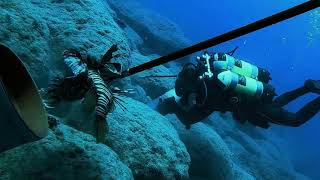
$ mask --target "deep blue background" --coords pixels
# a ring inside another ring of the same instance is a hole
[[[212,49],[219,51],[227,51],[231,50],[236,46],[240,47],[236,54],[236,56],[247,60],[270,70],[274,79],[271,83],[276,86],[278,94],[282,93],[302,85],[306,78],[320,79],[320,37],[316,37],[311,44],[306,35],[312,30],[310,22],[310,14],[308,13],[298,17],[259,31],[219,46]],[[205,0],[165,0],[159,1],[141,0],[146,6],[156,11],[177,23],[189,39],[194,43],[201,41],[241,26],[272,14],[306,1],[300,0],[283,1],[275,0],[227,0],[223,1]],[[287,151],[291,158],[297,170],[306,174],[314,179],[320,179],[320,174],[318,170],[320,166],[320,115],[318,115],[302,127],[294,128],[275,127],[271,130],[284,137],[287,144]],[[293,111],[298,109],[316,95],[311,95],[300,99],[296,102],[288,106],[288,109]]]

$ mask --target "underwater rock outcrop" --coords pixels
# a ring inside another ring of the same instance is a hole
[[[217,130],[217,131],[233,154],[232,159],[237,165],[257,179],[309,179],[295,170],[287,155],[267,136],[273,136],[272,133],[257,128],[249,124],[241,124],[232,118],[231,112],[221,115],[217,113],[213,113],[204,123],[210,127]]]
[[[122,179],[124,180],[133,179],[131,170],[123,163],[122,163],[117,154],[104,144],[96,144],[95,138],[91,136],[78,131],[62,124],[60,124],[55,128],[53,129],[45,139],[13,149],[4,153],[0,154],[0,179],[8,179],[12,180],[29,179],[81,179],[85,180],[90,179]]]
[[[123,62],[124,66],[128,66],[129,62],[130,47],[125,33],[113,19],[114,15],[105,1],[99,0],[70,0],[66,1],[56,0],[45,0],[41,1],[35,0],[26,1],[22,0],[17,0],[3,1],[0,1],[0,42],[4,43],[14,50],[26,64],[38,85],[43,87],[48,83],[48,79],[54,74],[59,72],[53,70],[63,70],[62,52],[66,49],[71,48],[75,48],[83,51],[87,51],[93,55],[98,57],[103,55],[113,44],[117,44],[119,48],[118,55],[115,60]]]
[[[129,34],[126,29],[130,29],[129,27],[122,29],[116,14],[110,9],[106,1],[100,0],[88,1],[90,0],[71,0],[67,1],[51,0],[45,0],[40,2],[35,0],[28,1],[18,0],[0,1],[0,42],[5,44],[12,48],[23,61],[30,71],[38,86],[45,87],[50,79],[58,74],[64,74],[66,68],[63,62],[62,55],[64,50],[72,48],[78,49],[83,53],[87,52],[94,57],[101,57],[113,44],[117,44],[119,49],[115,54],[113,61],[122,62],[124,70],[131,65],[136,65],[149,60],[154,56],[145,57],[135,53],[131,56],[132,46],[138,45],[140,36],[136,34],[133,29]],[[157,86],[160,91],[150,96],[154,97],[165,91],[168,88],[163,88],[168,81],[163,79],[147,80],[139,78],[139,80],[127,81],[121,84],[125,87],[136,89],[136,94],[140,93],[144,94],[143,89],[149,89]],[[149,101],[148,98],[143,98],[136,95],[129,95],[132,97],[145,103]],[[155,70],[150,70],[151,72],[159,70],[164,73],[170,72],[163,66]],[[176,29],[173,29],[169,34],[174,34]],[[133,38],[138,40],[131,41]]]
[[[123,105],[128,109],[124,111],[117,107],[114,112],[110,114],[108,120],[110,128],[110,132],[107,136],[108,142],[107,144],[118,154],[123,162],[127,164],[132,171],[136,179],[186,179],[188,176],[188,172],[190,161],[189,155],[184,145],[180,140],[176,131],[167,119],[143,104],[129,98],[120,98],[124,101]]]
[[[118,97],[120,98],[119,102],[126,108],[125,110],[118,106],[108,115],[107,120],[109,128],[109,132],[106,136],[107,141],[106,144],[119,155],[120,159],[131,169],[135,178],[142,179],[150,179],[154,178],[161,179],[184,179],[188,177],[188,171],[190,163],[190,157],[185,146],[181,141],[175,129],[167,119],[146,105],[142,103],[127,97]],[[84,104],[80,101],[63,105],[63,110],[67,106],[71,107],[68,113],[58,113],[62,121],[75,128],[89,134],[93,134],[94,113],[87,109],[83,108]]]
[[[240,124],[232,118],[230,113],[219,115],[219,113],[214,113],[206,120],[193,126],[190,131],[185,130],[183,125],[179,122],[173,114],[167,116],[175,126],[181,139],[185,144],[191,157],[192,162],[189,171],[190,177],[200,177],[203,179],[262,179],[274,180],[281,179],[309,179],[302,175],[295,170],[285,154],[268,138],[266,132],[261,132],[262,130],[246,124]]]
[[[158,54],[162,55],[170,53],[178,49],[183,48],[190,44],[189,40],[185,37],[183,32],[178,28],[178,26],[168,19],[164,17],[157,14],[157,13],[147,9],[142,6],[138,1],[134,0],[126,1],[128,0],[108,0],[111,7],[117,14],[119,19],[129,26],[136,32],[139,34],[143,41],[143,45],[140,45],[139,50],[144,53],[151,54]]]
[[[194,125],[192,127],[190,130],[185,129],[185,126],[173,115],[168,115],[168,117],[179,133],[179,136],[186,146],[191,157],[191,164],[189,172],[192,179],[202,178],[203,179],[214,179],[218,180],[237,179],[254,179],[251,175],[247,173],[235,164],[232,159],[232,153],[231,151],[223,140],[213,129],[201,122]]]

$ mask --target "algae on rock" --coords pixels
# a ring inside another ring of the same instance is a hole
[[[139,49],[142,53],[147,54],[158,54],[163,55],[167,54],[184,47],[188,46],[190,43],[178,26],[167,18],[160,15],[153,11],[147,9],[142,6],[138,1],[134,0],[108,0],[111,7],[117,14],[119,19],[120,19],[133,29],[138,34],[139,34],[143,41],[143,47],[141,44]]]
[[[114,14],[105,1],[101,0],[70,0],[66,1],[52,0],[45,0],[41,1],[35,0],[26,1],[22,0],[12,0],[8,1],[0,1],[0,42],[6,44],[17,53],[27,66],[38,85],[45,88],[49,78],[60,70],[64,70],[62,58],[62,53],[65,49],[74,48],[79,50],[86,51],[97,57],[102,56],[113,44],[117,44],[119,48],[118,56],[115,61],[121,61],[126,67],[128,65],[130,50],[128,40],[125,34],[113,19]]]
[[[122,179],[124,180],[133,179],[131,170],[119,159],[118,155],[105,145],[96,143],[95,139],[91,136],[78,131],[62,124],[59,124],[57,128],[49,132],[48,136],[40,141],[24,145],[1,154],[0,155],[0,179],[20,180],[21,179],[84,179]]]
[[[127,110],[123,112],[120,108],[116,108],[114,112],[109,115],[109,121],[110,132],[107,136],[109,146],[120,156],[121,160],[129,166],[132,170],[135,178],[150,179],[184,179],[188,177],[188,172],[190,161],[189,155],[184,145],[180,140],[176,131],[167,119],[147,106],[130,98],[120,98],[122,99]]]
[[[245,124],[241,124],[234,120],[230,113],[223,114],[213,113],[204,121],[192,126],[190,130],[186,130],[175,115],[167,115],[178,132],[181,139],[187,148],[192,160],[189,172],[190,177],[200,177],[203,179],[257,179],[262,180],[266,179],[270,180],[285,179],[309,179],[294,169],[292,164],[280,149],[268,138],[266,133],[252,126]]]

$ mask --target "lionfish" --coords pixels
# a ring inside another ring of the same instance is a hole
[[[121,75],[122,67],[120,63],[114,63],[110,62],[113,57],[113,53],[119,49],[114,44],[105,54],[100,61],[98,61],[90,56],[84,57],[76,50],[66,50],[63,55],[65,64],[69,67],[73,75],[68,77],[56,77],[49,86],[46,92],[51,101],[50,104],[56,104],[63,100],[67,101],[71,101],[83,99],[87,95],[93,95],[96,100],[95,111],[95,118],[94,129],[97,142],[103,142],[105,136],[108,132],[108,125],[106,121],[107,114],[114,108],[115,104],[119,105],[123,110],[127,109],[119,102],[123,101],[116,96],[125,93],[132,93],[133,90],[122,91],[118,88],[111,88],[110,82],[116,77],[120,77]]]

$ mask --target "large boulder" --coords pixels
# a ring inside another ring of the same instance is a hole
[[[66,67],[63,62],[62,55],[63,51],[70,48],[74,48],[79,50],[84,53],[87,52],[98,58],[102,56],[113,44],[117,44],[119,49],[115,54],[114,61],[121,62],[126,70],[129,66],[140,64],[159,56],[143,56],[136,52],[131,55],[131,51],[136,49],[132,46],[138,46],[143,41],[140,37],[134,30],[129,27],[124,28],[114,12],[104,0],[45,0],[40,2],[36,0],[25,1],[21,0],[14,0],[10,1],[0,1],[0,43],[4,43],[14,50],[26,65],[30,71],[36,82],[41,87],[45,87],[53,76],[64,74]],[[173,79],[157,78],[149,78],[145,79],[141,76],[150,75],[156,75],[171,74],[170,70],[161,66],[142,73],[129,80],[120,80],[121,87],[129,89],[132,88],[137,92],[130,96],[145,103],[151,99],[144,95],[154,98],[172,88],[173,84]]]
[[[31,72],[38,85],[42,86],[46,85],[50,76],[56,73],[54,70],[59,69],[63,69],[62,52],[66,49],[71,48],[75,48],[82,51],[87,51],[94,56],[99,57],[103,55],[113,44],[119,45],[118,57],[114,60],[123,62],[124,66],[128,66],[130,50],[129,44],[126,35],[114,20],[114,14],[107,4],[104,0],[45,0],[41,1],[35,0],[11,0],[9,1],[0,1],[0,42],[5,44],[12,48],[23,60]]]
[[[190,130],[186,130],[185,128],[175,115],[166,115],[177,130],[182,141],[184,142],[191,157],[191,164],[189,174],[192,179],[252,179],[266,179],[270,180],[285,179],[309,179],[297,172],[288,158],[285,154],[272,140],[269,136],[275,136],[271,133],[265,132],[250,125],[246,124],[241,124],[234,120],[230,113],[214,113],[205,120],[192,126]]]
[[[136,31],[129,26],[125,26],[121,28],[127,33],[126,34],[130,44],[131,49],[134,50],[138,50],[142,48],[144,44],[144,41],[139,35]]]
[[[140,179],[184,179],[188,177],[188,172],[190,161],[189,155],[184,145],[180,140],[176,131],[167,119],[147,106],[129,98],[121,98],[122,103],[126,108],[125,112],[118,107],[116,107],[115,111],[108,116],[108,120],[110,131],[106,138],[108,139],[107,144],[120,156],[121,160],[127,164],[131,169],[135,178]]]
[[[123,20],[124,22],[140,35],[144,43],[138,48],[141,52],[149,54],[158,54],[162,55],[167,54],[179,49],[187,46],[190,44],[189,40],[185,37],[183,32],[179,29],[177,25],[168,19],[142,6],[138,1],[134,0],[126,1],[128,0],[107,0],[112,8],[117,14],[119,19]]]
[[[266,179],[270,180],[283,179],[308,179],[296,171],[285,152],[278,147],[273,141],[275,135],[265,130],[253,126],[249,124],[242,124],[233,119],[230,113],[223,114],[219,113],[214,113],[205,120],[204,123],[211,128],[216,130],[227,145],[233,155],[232,158],[237,165],[257,179]]]
[[[114,150],[119,155],[121,160],[132,170],[134,177],[144,179],[156,178],[167,179],[183,179],[188,177],[188,171],[190,163],[190,157],[184,145],[180,140],[176,131],[167,119],[144,104],[127,97],[118,97],[117,101],[123,106],[116,105],[114,111],[110,112],[107,117],[109,132],[106,136],[106,144]],[[87,106],[81,101],[64,104],[60,108],[66,110],[68,107],[68,112],[60,111],[54,115],[60,117],[63,122],[75,128],[88,134],[94,135],[94,107]]]
[[[54,180],[65,179],[75,180],[82,179],[122,179],[124,180],[133,179],[132,172],[125,164],[121,162],[117,154],[105,145],[96,143],[94,138],[62,124],[59,124],[54,130],[50,131],[49,135],[42,140],[19,147],[0,154],[0,179],[20,180],[21,179],[50,179]]]
[[[194,179],[215,179],[220,180],[246,179],[244,180],[254,179],[252,176],[244,171],[234,163],[232,157],[232,153],[226,144],[223,140],[213,129],[206,125],[200,122],[192,126],[190,130],[185,129],[185,126],[173,115],[167,115],[171,122],[177,130],[182,141],[184,142],[191,157],[191,166],[189,172],[190,176]]]

